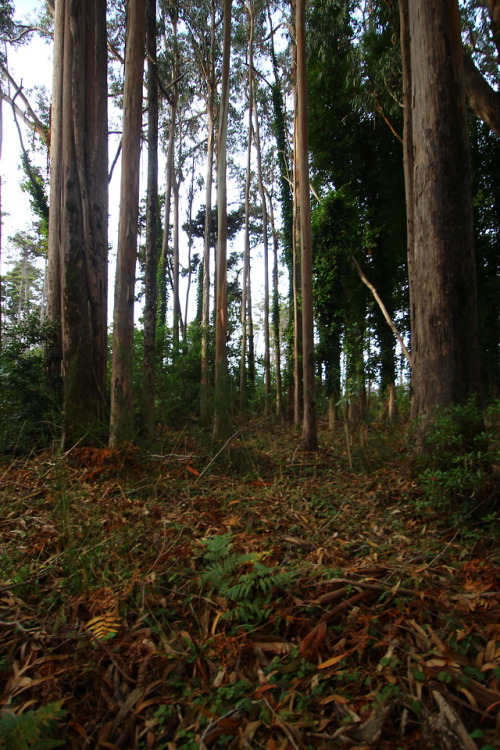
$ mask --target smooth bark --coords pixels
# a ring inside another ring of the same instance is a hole
[[[262,159],[259,117],[256,95],[253,96],[253,112],[258,185],[261,207],[263,251],[264,281],[264,368],[265,390],[265,416],[268,417],[271,392],[270,342],[269,321],[269,248],[267,203],[262,171]]]
[[[240,411],[245,407],[247,398],[247,359],[249,296],[250,274],[250,193],[251,171],[252,136],[253,96],[253,42],[254,28],[253,3],[249,0],[247,8],[249,26],[248,45],[248,116],[247,139],[247,156],[245,182],[244,203],[245,216],[244,225],[244,240],[242,286],[241,309],[241,330],[240,373]]]
[[[139,170],[141,145],[143,72],[146,34],[146,4],[141,0],[128,0],[128,28],[125,58],[123,139],[120,203],[113,331],[113,350],[112,363],[110,444],[114,446],[132,440],[135,434],[134,417],[133,365],[135,277],[137,249],[139,198]]]
[[[302,445],[305,450],[312,451],[318,448],[316,415],[314,348],[314,331],[312,281],[312,252],[308,150],[307,82],[305,27],[305,0],[296,0],[296,20],[295,25],[297,53],[297,102],[298,106],[297,133],[298,182],[299,188],[300,219],[301,260],[302,331],[303,383],[303,418]]]
[[[227,139],[229,96],[229,85],[231,42],[231,0],[224,0],[223,9],[223,49],[221,95],[219,114],[217,184],[218,224],[216,270],[217,287],[216,316],[215,367],[215,398],[214,421],[214,436],[219,439],[227,437],[230,427],[228,395],[229,384],[227,354],[227,192],[226,172],[227,166]]]
[[[147,82],[148,116],[147,144],[148,150],[146,222],[145,279],[144,324],[143,397],[143,430],[148,439],[153,439],[155,431],[156,349],[157,278],[159,213],[158,206],[158,122],[159,108],[157,58],[157,49],[156,0],[148,0],[147,52]]]

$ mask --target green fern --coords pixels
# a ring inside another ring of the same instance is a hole
[[[53,732],[55,721],[65,715],[66,711],[62,709],[60,702],[52,702],[35,710],[20,714],[6,713],[0,717],[0,749],[5,750],[47,750],[65,745],[65,741],[53,739],[48,736]]]
[[[232,612],[226,614],[226,618],[234,617],[241,622],[260,622],[267,616],[273,594],[278,589],[288,587],[296,575],[292,572],[280,572],[276,566],[267,566],[261,562],[266,553],[238,553],[232,550],[231,534],[217,535],[205,541],[206,550],[203,556],[208,566],[201,576],[201,583],[233,604]]]

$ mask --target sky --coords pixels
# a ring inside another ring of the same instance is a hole
[[[3,144],[0,165],[0,174],[2,178],[2,274],[6,270],[5,262],[9,253],[8,237],[19,231],[30,230],[32,221],[28,195],[20,190],[19,183],[24,176],[20,167],[21,147],[10,104],[3,102]],[[45,39],[33,32],[24,46],[8,49],[8,67],[17,84],[22,82],[24,92],[30,101],[35,102],[34,87],[45,86],[49,97],[52,79],[52,42],[50,38]],[[109,275],[110,283],[108,302],[108,322],[112,321],[113,301],[113,282],[115,270],[116,244],[119,202],[120,164],[118,160],[110,187],[110,201],[109,240],[111,245]],[[36,23],[36,14],[45,7],[45,0],[14,0],[15,19],[25,24]],[[255,255],[253,263],[252,278],[253,288],[252,293],[254,304],[259,302],[263,295],[263,277],[260,271],[262,260]],[[32,155],[33,138],[26,126],[20,121],[25,145]],[[189,320],[194,316],[196,300],[194,278],[191,288]],[[146,154],[143,148],[141,171],[141,185],[146,185]],[[45,152],[38,155],[36,163],[43,169],[47,169],[47,157]],[[187,240],[185,233],[181,231],[181,264],[185,251]],[[181,279],[181,306],[183,311],[186,279]],[[109,159],[111,163],[115,153],[116,143],[110,142]],[[232,249],[241,250],[243,246],[243,234]],[[181,204],[181,225],[185,220],[186,204]],[[204,197],[204,190],[198,197],[198,204],[194,206],[193,216]],[[203,253],[199,242],[194,248],[194,252]],[[162,183],[162,167],[160,164],[160,190],[164,189]],[[136,305],[136,320],[141,315],[140,306]],[[206,166],[202,163],[199,170],[204,173]]]
[[[2,210],[3,214],[2,237],[2,256],[8,248],[7,238],[16,232],[29,229],[31,225],[31,214],[28,196],[20,190],[19,184],[22,174],[20,168],[21,149],[11,107],[8,103],[3,102],[3,138],[0,171],[2,179]],[[19,85],[22,81],[23,91],[31,102],[35,100],[29,93],[35,86],[50,85],[52,77],[52,46],[50,41],[43,41],[38,34],[32,34],[28,43],[16,49],[9,47],[7,51],[8,66],[11,74]],[[40,0],[16,0],[14,4],[16,20],[21,20],[24,24],[34,20],[34,12],[45,4]],[[29,130],[21,123],[24,142],[27,149],[31,150],[32,139]],[[43,157],[38,160],[38,165],[46,169],[46,161]]]

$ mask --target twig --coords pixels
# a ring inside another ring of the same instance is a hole
[[[220,449],[212,458],[197,478],[194,483],[196,485],[214,462],[218,457],[225,449],[229,443],[233,440],[240,434],[247,430],[251,429],[266,421],[267,420],[263,419],[256,423],[245,426],[241,428],[234,433],[228,438]]]

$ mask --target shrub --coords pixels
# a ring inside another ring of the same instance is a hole
[[[38,315],[34,315],[26,321],[6,331],[3,348],[0,353],[0,452],[29,452],[35,447],[41,448],[49,443],[53,438],[55,425],[59,423],[60,413],[56,403],[56,396],[49,380],[45,353],[46,345],[52,336],[53,325],[40,323]]]
[[[500,444],[498,430],[500,411],[500,402],[493,403],[484,414],[470,401],[464,405],[453,405],[439,411],[425,433],[422,449],[416,460],[420,483],[429,500],[436,506],[455,510],[461,515],[482,516],[498,509],[499,500],[497,474],[500,461]]]

